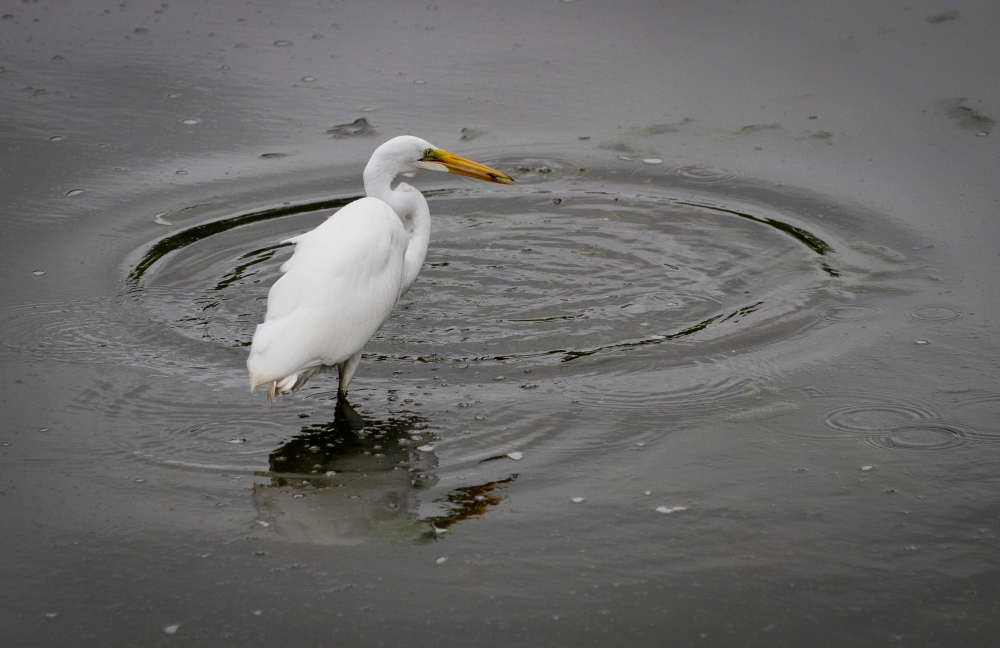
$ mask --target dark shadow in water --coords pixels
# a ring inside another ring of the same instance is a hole
[[[677,204],[701,208],[733,215],[767,225],[785,233],[800,241],[819,255],[825,255],[833,250],[830,245],[806,230],[772,218],[764,218],[738,211],[703,203],[684,201],[676,201]]]
[[[243,279],[247,271],[259,264],[269,261],[277,250],[291,245],[291,243],[279,243],[273,245],[258,249],[253,250],[240,256],[238,260],[244,262],[238,264],[219,280],[212,290],[217,291],[223,291],[233,284]]]
[[[718,322],[724,322],[735,318],[734,322],[756,311],[765,302],[756,302],[725,315],[715,315],[682,330],[677,332],[663,335],[656,335],[646,339],[604,346],[588,350],[567,351],[561,350],[549,352],[549,354],[558,353],[564,354],[561,361],[565,362],[597,353],[601,351],[616,349],[625,349],[654,344],[675,340],[692,335],[707,328],[711,324]]]
[[[436,485],[437,477],[432,473],[438,459],[426,446],[432,441],[424,418],[414,414],[398,415],[385,420],[366,419],[345,400],[337,404],[334,421],[305,427],[300,434],[271,453],[268,470],[257,475],[270,478],[270,483],[255,485],[253,497],[261,519],[274,526],[275,531],[290,540],[328,545],[358,544],[371,539],[428,540],[460,521],[483,514],[501,499],[488,494],[498,486],[513,479],[456,489],[441,500],[452,506],[448,513],[433,517],[420,517],[418,492]]]
[[[642,339],[577,350],[561,349],[492,356],[451,356],[446,359],[451,362],[475,362],[490,361],[499,362],[556,355],[562,356],[558,361],[565,362],[607,351],[623,350],[677,340],[693,335],[704,330],[714,323],[720,323],[732,320],[734,322],[758,310],[765,302],[759,301],[729,312],[717,314],[678,331],[662,334],[654,334]],[[416,362],[437,362],[443,359],[418,356],[378,354],[365,354],[363,358],[381,361],[390,360]]]

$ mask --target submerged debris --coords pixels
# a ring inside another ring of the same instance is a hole
[[[959,12],[955,10],[949,10],[936,14],[927,15],[924,19],[927,23],[934,24],[938,24],[958,19],[959,17]]]
[[[940,103],[940,107],[956,126],[965,130],[975,131],[977,135],[984,133],[988,135],[996,125],[995,120],[964,104],[968,101],[964,98],[944,100]]]
[[[475,139],[487,133],[487,131],[467,127],[463,127],[460,132],[461,132],[460,140],[465,141],[470,141]]]
[[[365,117],[361,117],[351,123],[336,125],[326,131],[329,134],[338,139],[350,137],[373,136],[378,134]]]

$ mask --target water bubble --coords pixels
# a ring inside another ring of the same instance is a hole
[[[417,450],[423,452],[430,452],[434,450],[435,446],[433,445],[427,444],[429,445],[423,445],[418,447]]]
[[[493,378],[494,381],[504,381],[505,379],[506,378],[502,375],[500,375]]]
[[[194,125],[198,124],[202,121],[201,120],[197,118],[186,118],[181,121],[182,124],[187,125]]]
[[[644,491],[643,494],[647,496],[651,496],[652,494],[652,492],[648,490]]]
[[[85,193],[86,190],[82,189],[73,189],[68,191],[64,194],[67,196],[74,196],[79,195]]]
[[[304,82],[314,82],[317,80],[316,77],[310,76],[306,76],[302,78],[303,83]]]
[[[435,560],[435,563],[439,565],[444,563],[447,561],[447,557],[443,556],[439,557]]]
[[[145,481],[145,479],[141,478],[136,478],[134,481],[137,483],[144,483]]]
[[[45,271],[37,270],[31,272],[33,273],[32,274],[36,276],[41,276],[46,274],[47,273]]]
[[[65,138],[64,137],[60,135],[54,135],[49,137],[49,141],[61,141]]]
[[[57,617],[59,613],[57,612],[49,612],[44,615],[46,618],[53,619]]]
[[[177,175],[188,175],[188,172],[185,170],[178,170],[174,173]]]
[[[874,465],[864,465],[860,467],[861,472],[862,471],[870,471],[876,468],[875,467]]]
[[[668,514],[681,511],[687,510],[687,507],[682,506],[670,507],[664,506],[660,506],[655,509],[656,512]]]
[[[183,95],[179,93],[169,93],[167,96],[168,99],[174,99],[182,97]]]
[[[324,474],[325,476],[330,477],[334,476],[337,474],[336,471],[330,470],[331,471],[326,471]]]
[[[413,84],[420,85],[426,84],[426,80],[422,79],[414,79]]]
[[[574,503],[581,503],[585,501],[585,497],[575,497],[570,500]]]
[[[253,613],[253,615],[257,616],[261,616],[262,614],[262,610],[255,610]]]
[[[642,160],[644,163],[653,165],[658,164],[662,164],[663,160],[659,158],[646,158]]]
[[[176,634],[181,624],[172,624],[164,627],[163,631],[167,634],[172,634],[170,635]]]
[[[538,388],[538,385],[534,383],[527,383],[520,386],[523,389],[533,389]]]
[[[523,453],[519,451],[513,451],[515,452],[508,453],[507,456],[508,457],[513,460],[518,461],[522,459],[523,459]]]
[[[257,523],[261,526],[266,528],[270,526],[270,523],[265,521],[260,520],[256,520]]]
[[[916,340],[915,339],[914,344],[919,345],[929,345],[930,343],[929,341],[920,339],[922,340]]]
[[[248,440],[245,438],[233,438],[235,439],[230,439],[228,442],[232,444],[241,444],[246,442]]]
[[[273,45],[279,47],[285,47],[290,46],[294,43],[293,42],[288,40],[278,40],[273,43]]]
[[[986,137],[990,134],[989,133],[988,131],[981,131],[976,133],[976,136],[981,137]]]

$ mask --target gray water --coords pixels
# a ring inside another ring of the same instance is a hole
[[[986,2],[835,3],[711,2],[673,6],[650,2],[386,3],[127,2],[63,4],[43,1],[0,5],[0,282],[3,424],[0,428],[0,629],[6,645],[732,645],[991,646],[998,641],[1000,446],[997,316],[1000,76],[997,67],[1000,10]],[[311,228],[362,192],[360,169],[379,142],[407,132],[511,174],[517,184],[502,187],[428,172],[407,180],[427,195],[434,221],[430,251],[419,279],[366,350],[346,405],[336,405],[336,376],[319,376],[269,409],[263,393],[249,394],[244,362],[268,289],[292,249],[281,241]]]

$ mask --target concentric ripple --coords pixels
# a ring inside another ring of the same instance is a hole
[[[898,402],[894,403],[868,403],[841,407],[829,412],[826,418],[826,425],[841,432],[865,435],[909,426],[910,427],[939,419],[938,414],[914,404]]]
[[[914,320],[932,322],[938,322],[955,320],[964,318],[967,314],[965,310],[956,306],[942,305],[928,305],[915,308],[907,312],[907,317]]]
[[[921,451],[938,451],[951,449],[959,447],[966,443],[967,435],[962,428],[954,424],[942,424],[933,424],[900,426],[885,433],[868,437],[867,441],[876,447],[898,450]]]
[[[792,215],[783,220],[726,207],[621,187],[616,191],[554,191],[426,192],[435,218],[432,247],[418,283],[400,305],[405,313],[390,319],[368,349],[371,356],[385,360],[566,362],[608,353],[655,354],[658,361],[688,362],[692,345],[734,337],[753,327],[757,346],[766,342],[768,324],[782,322],[773,332],[778,337],[789,334],[785,324],[807,310],[817,291],[831,280],[831,273],[812,260],[834,253],[826,235],[812,231]],[[156,319],[182,335],[231,347],[247,346],[262,315],[268,289],[291,250],[282,241],[315,226],[347,199],[334,200],[238,215],[181,231],[152,245],[130,274],[132,293]]]
[[[704,165],[688,165],[675,168],[673,171],[681,180],[692,184],[703,185],[719,184],[732,181],[740,177],[741,173],[735,170],[718,168]]]
[[[908,402],[898,398],[882,400],[876,395],[858,396],[854,398],[863,402],[841,406],[827,412],[824,420],[826,427],[856,440],[866,446],[882,450],[897,451],[930,452],[961,450],[968,451],[981,441],[990,440],[988,435],[967,420],[959,410],[957,416],[922,403]]]
[[[884,314],[884,309],[877,306],[865,304],[838,304],[824,307],[818,312],[823,319],[835,322],[849,322],[868,321],[876,319]]]
[[[650,424],[639,429],[596,424],[559,443],[563,451],[624,447],[708,416],[728,416],[755,398],[759,376],[788,370],[819,349],[844,349],[821,342],[830,330],[879,317],[884,309],[874,296],[856,302],[870,281],[888,287],[911,266],[899,261],[890,267],[856,252],[831,226],[808,215],[831,210],[812,199],[790,198],[771,189],[722,187],[714,182],[737,181],[737,174],[690,168],[684,173],[654,166],[600,169],[557,158],[523,158],[491,163],[510,172],[519,184],[497,188],[477,182],[423,190],[434,216],[431,246],[420,278],[367,348],[351,394],[362,415],[385,421],[422,416],[441,434],[436,451],[444,471],[474,465],[500,448],[520,451],[564,434],[563,420],[552,411],[586,412],[595,421],[616,412]],[[142,367],[157,373],[152,383],[132,390],[115,381],[98,382],[74,408],[109,402],[103,414],[127,421],[138,431],[116,441],[122,450],[143,460],[195,470],[258,471],[274,444],[301,430],[297,416],[327,420],[336,382],[318,375],[305,389],[264,412],[260,396],[248,397],[244,362],[255,327],[263,319],[268,291],[293,248],[283,241],[315,227],[357,195],[343,194],[224,213],[224,200],[210,211],[149,230],[160,237],[137,248],[129,258],[120,296],[95,300],[22,306],[0,313],[6,348],[64,362]],[[886,432],[942,422],[930,412],[886,407],[833,412],[827,426],[888,439],[897,445],[919,445],[918,432]]]

